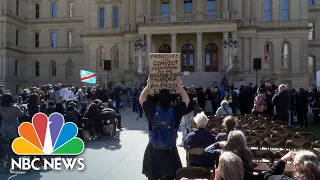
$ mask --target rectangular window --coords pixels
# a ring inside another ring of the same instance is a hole
[[[216,14],[216,8],[217,10],[216,5],[216,0],[207,0],[207,14]]]
[[[272,8],[271,4],[271,0],[264,0],[264,21],[271,21],[272,19],[272,14],[271,12]]]
[[[289,0],[282,0],[281,7],[281,20],[284,21],[288,21],[289,19]]]
[[[69,31],[68,34],[68,47],[73,47],[73,40],[72,31]]]
[[[51,18],[56,18],[56,3],[54,2],[52,3],[51,4]]]
[[[105,15],[105,8],[101,7],[99,9],[99,28],[104,28],[104,26],[105,22],[104,21],[105,17],[104,13]]]
[[[314,5],[314,0],[308,0],[308,5],[310,6]]]
[[[35,18],[39,18],[40,16],[40,5],[39,4],[35,4]]]
[[[192,13],[193,11],[192,0],[184,0],[184,13]]]
[[[315,23],[308,23],[308,25],[310,29],[309,28],[309,33],[308,40],[314,40],[314,33],[315,35],[314,26]]]
[[[55,47],[53,48],[57,47],[57,36],[56,32],[51,32],[51,47]]]
[[[16,39],[15,37],[16,41],[16,46],[19,46],[19,32],[20,31],[16,30],[16,37],[15,35]]]
[[[17,0],[16,3],[16,15],[19,15],[19,11],[20,7],[19,4],[20,6],[19,1],[20,0]]]
[[[119,27],[119,7],[113,7],[113,27]]]
[[[170,16],[170,6],[169,2],[162,2],[161,5],[161,16]]]
[[[74,2],[69,2],[68,12],[69,11],[68,13],[69,17],[73,17],[74,15]]]
[[[34,36],[34,43],[35,47],[39,47],[39,33],[35,33]]]

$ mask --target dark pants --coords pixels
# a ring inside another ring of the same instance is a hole
[[[297,113],[298,122],[300,127],[304,127],[303,126],[307,127],[308,125],[308,121],[307,114],[305,113]]]
[[[115,107],[116,105],[115,110],[118,115],[120,112],[119,113],[120,105],[120,100],[116,100],[115,103]]]
[[[315,124],[320,124],[319,115],[319,110],[313,110],[314,119],[313,122]]]
[[[290,116],[291,120],[290,118],[291,124],[292,125],[294,125],[294,117],[295,113],[292,109],[290,112],[291,113]],[[297,114],[297,116],[298,116],[298,115]],[[299,121],[299,123],[300,123],[300,122]]]
[[[139,114],[140,119],[141,118],[143,114],[143,109],[140,103],[138,106]]]

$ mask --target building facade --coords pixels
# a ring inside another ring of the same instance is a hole
[[[148,56],[142,56],[142,62],[145,73],[137,74],[139,59],[135,50],[135,42],[141,37],[146,40],[146,53],[181,53],[181,68],[184,73],[183,80],[186,85],[208,86],[219,85],[224,75],[235,85],[255,83],[256,79],[256,73],[253,69],[253,58],[261,58],[262,69],[258,71],[258,82],[285,83],[292,87],[307,87],[315,83],[316,72],[320,65],[317,61],[320,57],[320,33],[317,33],[317,28],[320,24],[318,20],[320,16],[320,0],[0,0],[1,13],[0,36],[1,41],[0,64],[0,83],[12,91],[18,91],[22,87],[26,87],[48,83],[62,83],[80,85],[80,69],[90,70],[98,73],[99,83],[116,82],[122,81],[127,85],[138,85],[148,72]],[[228,38],[230,33],[237,42],[236,47],[225,47],[224,41]],[[235,73],[227,73],[228,68],[235,63],[234,59],[238,60],[239,71]],[[111,72],[104,71],[104,60],[111,60]]]

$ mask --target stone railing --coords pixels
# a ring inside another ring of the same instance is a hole
[[[303,27],[307,27],[308,25],[308,20],[289,20],[287,21],[258,21],[256,22],[258,26],[260,26],[262,28],[286,28]]]
[[[196,21],[196,14],[180,14],[182,15],[177,15],[177,22],[189,22]]]
[[[208,21],[221,20],[222,18],[222,14],[203,14],[203,19],[204,21]]]
[[[91,35],[108,34],[116,34],[121,33],[129,29],[128,25],[127,27],[113,27],[97,28],[86,28],[82,29],[82,35]]]
[[[151,18],[151,22],[154,23],[168,23],[172,20],[170,20],[170,16],[152,16]]]

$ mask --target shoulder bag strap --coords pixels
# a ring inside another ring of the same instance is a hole
[[[225,108],[224,106],[223,109],[228,113],[226,114],[230,115],[226,109]]]

